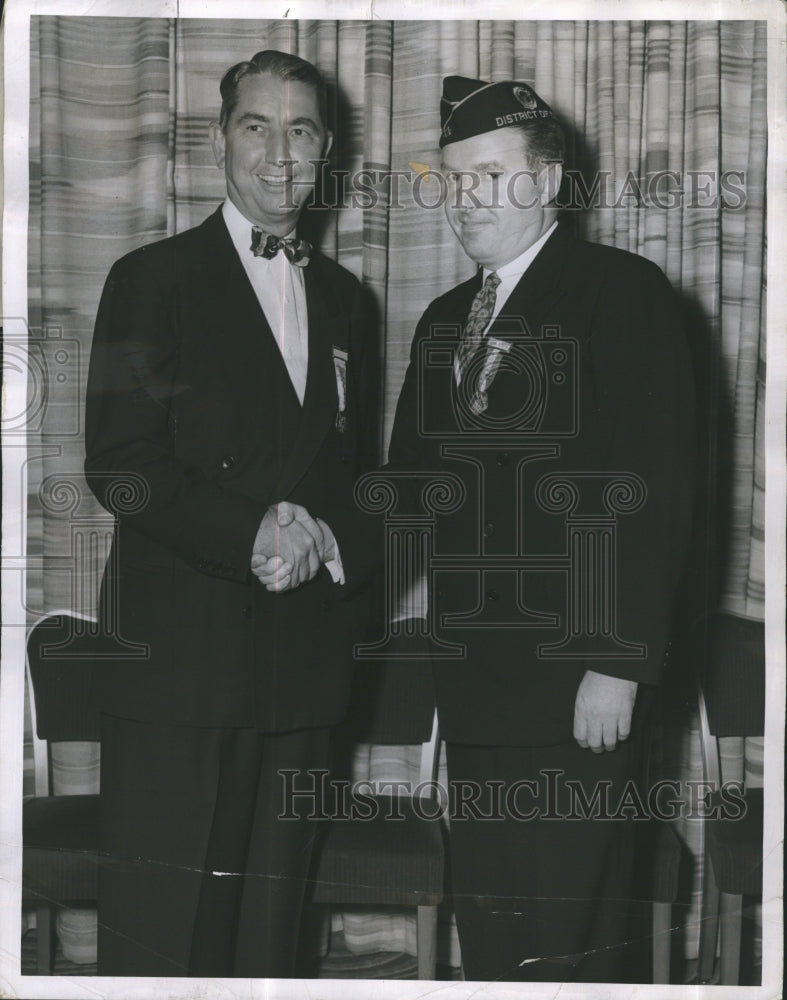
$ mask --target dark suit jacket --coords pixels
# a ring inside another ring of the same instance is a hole
[[[435,540],[437,556],[543,555],[547,559],[567,552],[567,517],[537,485],[549,474],[574,473],[581,499],[571,516],[605,517],[603,486],[616,473],[635,474],[644,484],[644,503],[632,512],[616,514],[614,547],[607,554],[617,568],[616,631],[620,639],[645,647],[644,654],[581,658],[545,657],[537,646],[558,643],[571,627],[566,568],[532,569],[522,575],[518,593],[515,572],[456,568],[438,573],[430,596],[436,632],[444,640],[465,645],[464,659],[435,661],[442,734],[450,741],[500,745],[547,745],[571,740],[576,688],[586,668],[643,682],[657,682],[665,651],[673,596],[684,559],[690,524],[694,452],[693,381],[678,299],[660,269],[643,258],[608,247],[576,241],[557,228],[504,305],[486,338],[511,344],[488,391],[488,410],[474,422],[457,390],[450,360],[481,278],[479,274],[432,302],[419,323],[396,415],[389,455],[391,467],[453,473],[463,482],[467,497],[455,512],[437,517]],[[445,615],[475,610],[487,627],[443,626]],[[554,617],[523,628],[523,608]],[[487,345],[478,354],[479,364],[488,358]]]
[[[317,252],[305,270],[309,331],[309,367],[304,407],[300,406],[278,348],[218,210],[196,228],[131,253],[116,263],[108,276],[97,317],[87,396],[85,475],[101,504],[119,515],[114,542],[102,589],[101,610],[112,656],[96,665],[96,687],[102,709],[123,717],[188,725],[250,726],[274,732],[335,723],[344,715],[351,675],[353,642],[358,642],[365,611],[363,585],[370,546],[358,537],[352,497],[354,481],[364,462],[360,411],[370,406],[369,345],[362,312],[360,284],[349,272]],[[324,566],[314,580],[289,594],[269,594],[249,572],[253,541],[268,504],[288,498],[328,522],[337,537],[348,583],[336,586]],[[334,348],[346,353],[346,409],[341,430]]]

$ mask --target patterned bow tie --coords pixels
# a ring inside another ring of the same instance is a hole
[[[300,267],[304,267],[308,264],[312,250],[311,245],[305,240],[294,238],[280,238],[274,235],[267,235],[256,227],[252,227],[252,240],[250,248],[255,256],[261,256],[267,259],[272,259],[280,249],[284,251],[285,255],[290,262]]]

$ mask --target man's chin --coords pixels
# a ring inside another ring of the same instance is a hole
[[[492,251],[488,234],[482,235],[473,233],[469,234],[463,232],[458,238],[466,254],[476,263],[483,264],[489,257]]]

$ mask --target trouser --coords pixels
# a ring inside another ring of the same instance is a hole
[[[252,729],[221,729],[163,726],[103,716],[102,721],[100,847],[105,860],[99,875],[98,974],[126,976],[294,977],[298,931],[317,822],[307,818],[312,808],[307,801],[285,802],[285,784],[279,770],[327,767],[330,730],[312,729],[280,734],[264,734]],[[279,819],[283,812],[298,813],[295,819]]]
[[[643,739],[640,734],[610,753],[596,754],[572,744],[536,748],[447,745],[447,761],[451,803],[450,846],[452,890],[466,980],[612,982],[649,980],[645,902],[634,905],[632,888],[640,822],[631,817],[639,811],[628,780],[640,777]],[[611,815],[622,813],[618,818],[599,819],[598,808]],[[481,798],[471,803],[474,787],[481,789]],[[596,789],[601,797],[593,808],[593,796]]]

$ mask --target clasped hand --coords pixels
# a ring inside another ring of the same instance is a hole
[[[270,506],[263,518],[254,543],[251,564],[252,571],[269,592],[281,592],[294,589],[316,576],[321,564],[333,558],[334,543],[332,534],[324,523],[312,517],[304,507],[287,501]]]

